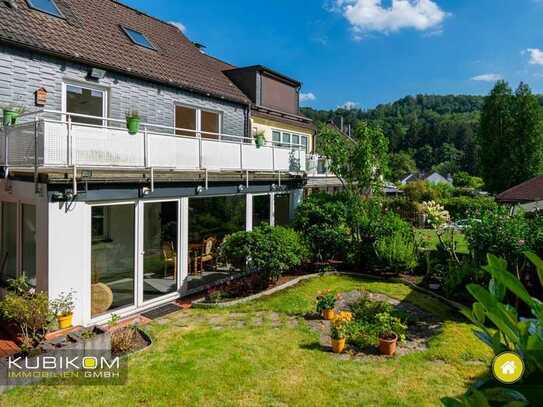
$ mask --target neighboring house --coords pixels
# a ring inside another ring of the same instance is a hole
[[[0,183],[0,285],[24,272],[38,289],[48,292],[50,299],[70,290],[75,292],[75,323],[86,325],[105,322],[114,313],[122,316],[148,309],[230,278],[235,270],[217,260],[217,248],[225,235],[240,230],[250,230],[259,223],[282,224],[288,221],[304,190],[306,154],[312,149],[312,123],[298,114],[299,83],[259,66],[223,73],[225,64],[204,55],[178,28],[112,0],[14,0],[0,2],[0,104],[26,108],[17,125],[1,127],[0,136],[0,162],[3,177]],[[125,114],[136,109],[143,121],[137,134],[127,133]],[[254,128],[265,130],[272,143],[257,149],[251,135]],[[255,86],[242,86],[245,71],[258,78]]]
[[[527,211],[534,211],[543,209],[543,176],[538,176],[534,178],[513,187],[503,192],[496,196],[496,201],[500,203],[507,204],[519,207]]]
[[[400,184],[404,185],[410,182],[421,180],[425,181],[432,184],[447,184],[452,185],[452,179],[449,177],[445,177],[437,172],[431,172],[433,173],[421,174],[417,174],[413,173],[408,175],[404,178],[400,180]]]

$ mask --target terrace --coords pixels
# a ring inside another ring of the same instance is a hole
[[[75,175],[78,168],[91,169],[149,169],[183,171],[203,171],[302,172],[306,170],[306,154],[302,145],[281,146],[266,140],[261,148],[255,144],[252,138],[220,133],[207,132],[145,123],[141,123],[140,130],[137,134],[128,134],[125,121],[111,118],[59,112],[50,109],[21,115],[19,124],[3,128],[0,138],[0,165],[9,169],[28,170],[36,173],[57,170],[72,170]]]

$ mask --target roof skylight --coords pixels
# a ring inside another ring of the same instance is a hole
[[[122,26],[122,28],[130,39],[136,44],[149,49],[156,50],[156,48],[147,37],[143,34],[135,30]]]
[[[36,10],[49,14],[56,17],[63,18],[63,16],[60,11],[54,0],[26,0],[29,7]]]

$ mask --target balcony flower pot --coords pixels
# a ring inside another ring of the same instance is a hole
[[[127,127],[129,134],[134,135],[138,133],[139,133],[140,129],[141,119],[138,117],[131,117],[127,118]]]
[[[57,316],[57,320],[58,324],[60,330],[66,329],[72,327],[73,315],[71,312],[70,314]]]
[[[346,339],[344,336],[343,338],[335,339],[331,339],[332,349],[334,353],[341,353],[344,351],[346,343]]]
[[[258,133],[257,135],[256,133],[254,140],[255,138],[255,144],[257,148],[259,148],[263,147],[265,143],[265,139],[264,134]]]
[[[322,312],[322,317],[326,320],[330,321],[334,319],[335,314],[334,309],[323,309]]]
[[[16,125],[19,117],[19,112],[9,109],[3,109],[3,124],[5,127],[10,126]]]
[[[395,334],[390,334],[386,335],[381,335],[379,338],[379,350],[382,355],[391,356],[395,354],[397,347],[398,336]]]

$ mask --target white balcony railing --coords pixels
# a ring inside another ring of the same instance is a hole
[[[27,114],[20,118],[21,124],[3,128],[3,134],[0,133],[0,165],[8,167],[52,168],[77,167],[113,169],[117,168],[136,169],[147,168],[181,170],[303,172],[306,168],[306,155],[303,145],[285,147],[277,146],[269,142],[258,148],[252,139],[228,134],[206,132],[142,123],[139,134],[134,135],[128,134],[125,121],[107,118],[65,113],[45,110],[35,113]],[[84,120],[100,124],[80,123]]]
[[[336,176],[329,170],[329,161],[327,158],[320,156],[316,154],[307,155],[306,166],[306,171],[308,176],[318,177],[329,176]]]

